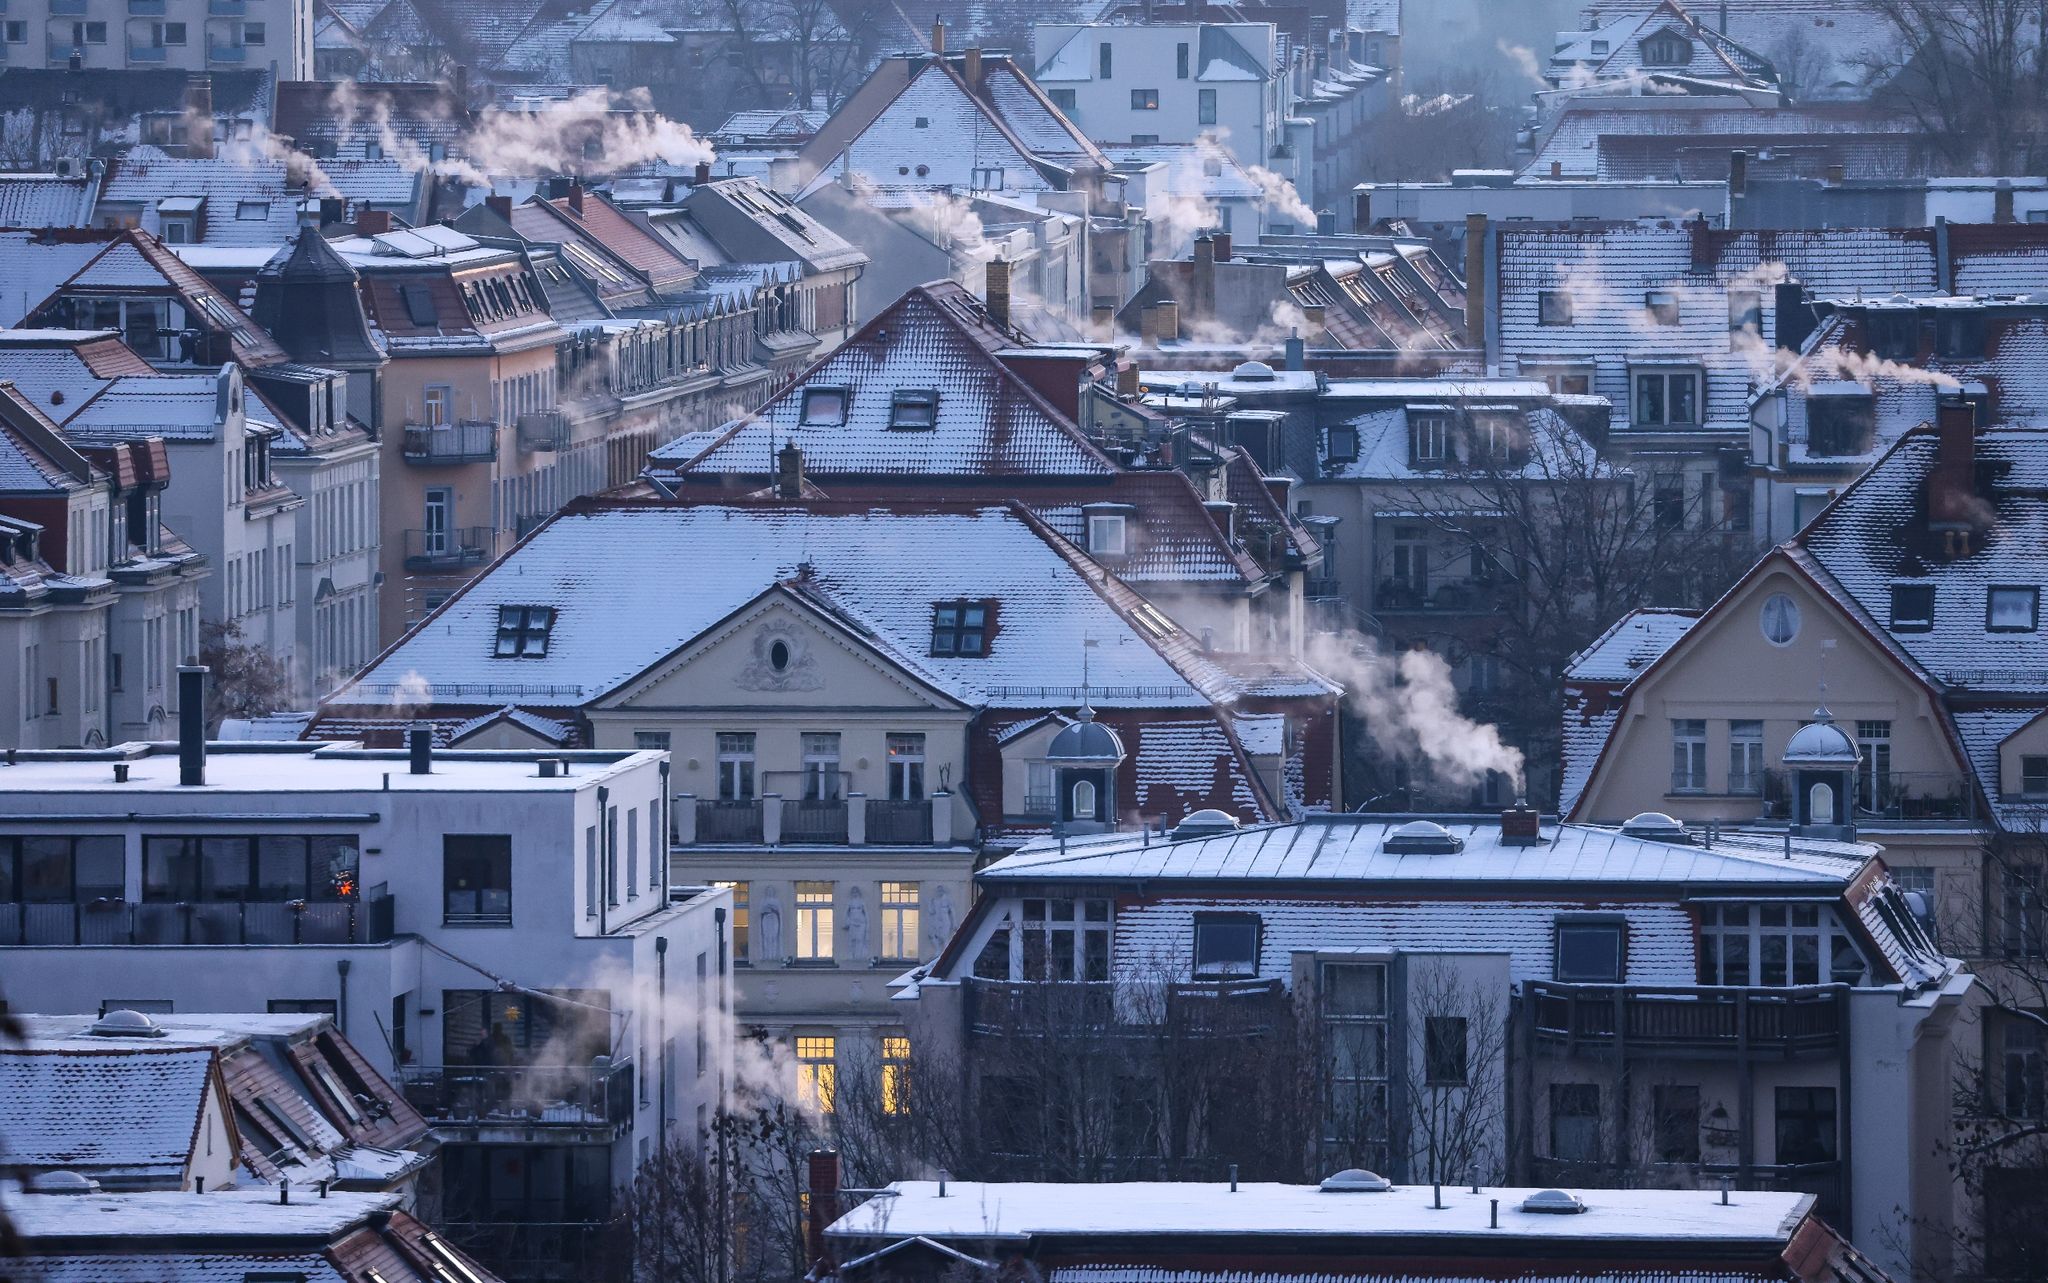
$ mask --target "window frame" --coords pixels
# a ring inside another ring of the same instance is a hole
[[[1131,111],[1158,111],[1160,107],[1160,93],[1156,88],[1134,88],[1130,90],[1131,102]]]
[[[442,902],[443,926],[476,927],[511,927],[514,922],[513,906],[514,874],[511,834],[448,833],[442,837],[443,889]],[[482,872],[486,881],[473,888],[458,888],[451,885],[456,875],[458,860],[489,862]],[[491,842],[496,849],[456,852],[453,843]],[[453,897],[458,894],[472,895],[474,907],[466,910],[455,909]],[[502,892],[502,908],[486,907],[485,895]]]
[[[961,599],[933,602],[931,656],[938,658],[984,659],[991,652],[997,604],[993,599]],[[962,646],[970,636],[974,640],[971,648]],[[970,615],[978,615],[978,622],[969,623]]]
[[[930,431],[936,429],[939,390],[928,388],[909,388],[892,391],[890,417],[887,427],[893,431]],[[923,411],[923,421],[917,421],[919,411]]]
[[[1196,980],[1249,978],[1257,975],[1263,947],[1263,920],[1257,913],[1225,912],[1199,912],[1193,915],[1192,928],[1190,973]],[[1235,956],[1217,961],[1203,962],[1205,934],[1214,939],[1219,931],[1239,931],[1248,928],[1250,933],[1250,958]]]
[[[1468,1017],[1455,1015],[1426,1015],[1423,1019],[1423,1033],[1424,1085],[1432,1087],[1465,1087],[1470,1085],[1470,1034]]]
[[[1704,422],[1704,382],[1701,370],[1695,366],[1663,367],[1642,366],[1630,368],[1630,424],[1632,428],[1665,428],[1696,429]],[[1675,384],[1690,384],[1689,394],[1692,413],[1690,418],[1674,418],[1672,390]],[[1658,389],[1658,410],[1654,416],[1643,414],[1643,389],[1646,381],[1654,381]]]
[[[1540,327],[1567,327],[1574,324],[1574,297],[1568,288],[1560,286],[1539,289],[1537,296],[1537,322]]]
[[[800,880],[792,884],[794,933],[791,957],[794,964],[817,966],[836,965],[836,881]]]
[[[500,605],[493,657],[523,659],[548,657],[556,611],[552,606]]]
[[[846,424],[850,412],[853,393],[850,387],[843,385],[826,384],[822,385],[808,385],[800,391],[798,427],[837,427]],[[829,415],[818,412],[815,403],[836,396],[836,410]]]
[[[1938,594],[1938,584],[1903,584],[1895,583],[1890,586],[1889,600],[1890,610],[1888,629],[1895,633],[1927,633],[1933,630]],[[1910,609],[1902,614],[1901,607],[1902,601],[1920,601],[1920,594],[1924,594],[1925,610]]]
[[[1985,602],[1985,630],[1992,633],[2027,634],[2038,632],[2039,622],[2040,588],[2034,585],[1995,584],[1987,587]],[[1996,623],[1997,601],[2001,594],[2024,594],[2027,620],[2024,625]]]
[[[1627,922],[1620,917],[1582,916],[1560,916],[1553,923],[1553,953],[1552,978],[1558,983],[1583,984],[1621,984],[1627,977]],[[1614,965],[1612,974],[1594,977],[1565,974],[1566,935],[1595,931],[1610,935],[1614,942]]]
[[[1682,324],[1682,306],[1678,291],[1670,289],[1652,289],[1644,291],[1643,300],[1643,310],[1650,324],[1659,328],[1676,327]]]

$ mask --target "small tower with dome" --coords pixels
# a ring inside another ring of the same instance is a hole
[[[1791,736],[1781,762],[1793,782],[1792,813],[1795,832],[1807,837],[1854,839],[1853,796],[1861,754],[1853,739],[1836,724],[1824,703],[1814,711],[1814,718]]]
[[[1058,798],[1057,814],[1064,832],[1074,834],[1104,832],[1114,829],[1117,812],[1115,793],[1116,771],[1127,756],[1123,741],[1114,730],[1094,720],[1094,710],[1085,704],[1078,711],[1075,720],[1059,732],[1048,745],[1044,758],[1053,775]]]

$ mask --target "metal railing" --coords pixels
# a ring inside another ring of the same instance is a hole
[[[969,978],[962,980],[968,1026],[975,1035],[1039,1037],[1052,1030],[1061,1033],[1089,1030],[1137,1035],[1165,1024],[1191,1036],[1225,1036],[1270,1032],[1289,1000],[1278,980],[1251,979],[1171,983],[1165,987],[1163,1004],[1133,992],[1132,1000],[1121,1010],[1115,981],[1003,981]]]
[[[697,803],[697,841],[704,842],[758,843],[763,842],[763,803],[758,799],[736,800],[699,799]]]
[[[208,14],[215,16],[241,17],[245,15],[247,10],[246,0],[208,0]]]
[[[559,410],[545,410],[520,415],[516,421],[516,436],[518,447],[523,452],[555,452],[569,448],[571,429],[567,415]]]
[[[127,50],[127,61],[132,64],[153,64],[167,61],[168,50],[160,46],[130,46]]]
[[[1913,821],[1973,822],[1978,818],[1975,786],[1967,776],[1948,772],[1905,772],[1874,775],[1860,774],[1853,780],[1853,815],[1858,822]],[[1789,819],[1796,813],[1797,775],[1774,767],[1761,772],[1762,818]]]
[[[1700,987],[1648,987],[1531,981],[1525,990],[1536,1035],[1574,1047],[1580,1044],[1614,1044],[1641,1049],[1746,1050],[1782,1055],[1839,1049],[1845,1035],[1843,1003],[1846,986],[1828,985],[1771,989]]]
[[[1489,613],[1499,608],[1504,596],[1502,586],[1495,581],[1462,579],[1444,580],[1425,587],[1397,579],[1385,579],[1377,585],[1373,602],[1375,611],[1382,613],[1424,612],[1446,614],[1471,613]]]
[[[235,64],[247,62],[247,47],[240,45],[221,46],[209,43],[209,62]]]
[[[249,945],[368,944],[389,942],[394,936],[393,899],[380,891],[360,900],[261,902],[132,902],[105,899],[86,903],[0,903],[0,946]]]
[[[402,455],[408,463],[426,466],[437,466],[494,461],[497,457],[497,425],[489,421],[462,421],[440,425],[408,424],[403,428]]]
[[[464,527],[440,530],[408,529],[403,532],[404,566],[407,571],[419,573],[450,572],[481,565],[489,559],[493,541],[490,527]]]
[[[866,804],[866,839],[869,844],[914,845],[929,844],[932,840],[932,802],[926,799],[867,799]]]
[[[601,1127],[630,1125],[634,1107],[633,1065],[629,1060],[604,1064],[560,1066],[549,1065],[407,1066],[401,1071],[400,1084],[405,1098],[431,1122],[489,1125]]]
[[[782,802],[781,835],[784,843],[842,844],[848,842],[848,805],[846,801],[835,799],[790,799]]]

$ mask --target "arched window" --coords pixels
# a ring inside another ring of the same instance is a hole
[[[1823,782],[1812,785],[1809,795],[1809,811],[1808,822],[1815,824],[1829,824],[1834,822],[1835,810],[1835,790],[1828,784]]]
[[[1097,789],[1094,781],[1083,779],[1076,782],[1072,789],[1072,817],[1076,819],[1097,819]]]

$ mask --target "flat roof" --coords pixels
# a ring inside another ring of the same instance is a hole
[[[15,1017],[24,1039],[16,1046],[32,1050],[148,1051],[198,1046],[229,1047],[257,1038],[291,1038],[328,1022],[328,1018],[317,1014],[297,1013],[283,1014],[226,1012],[218,1013],[152,1013],[149,1018],[165,1033],[160,1037],[103,1037],[90,1032],[98,1017],[93,1014],[21,1014]]]
[[[1784,1243],[1813,1206],[1813,1196],[1794,1192],[1735,1191],[1724,1206],[1717,1190],[1579,1190],[1586,1211],[1569,1215],[1523,1212],[1520,1207],[1536,1188],[1444,1188],[1442,1209],[1434,1208],[1430,1186],[1406,1186],[1375,1193],[1327,1193],[1312,1185],[1244,1183],[1234,1192],[1222,1182],[1145,1182],[1090,1184],[948,1182],[942,1199],[936,1181],[899,1181],[836,1221],[826,1233],[842,1238],[929,1238],[1010,1241],[1059,1235],[1392,1237],[1420,1235],[1484,1240],[1609,1240],[1642,1243]],[[1499,1227],[1490,1226],[1492,1200],[1499,1201]]]
[[[659,758],[662,750],[576,751],[496,751],[435,749],[431,774],[413,776],[405,750],[363,750],[351,744],[244,742],[215,742],[209,746],[204,785],[182,786],[175,743],[134,744],[101,751],[18,753],[11,765],[0,763],[0,814],[34,815],[40,808],[22,801],[41,793],[88,793],[106,799],[95,804],[113,813],[122,810],[120,799],[138,795],[202,797],[210,793],[251,794],[324,792],[525,792],[574,791]],[[537,764],[542,758],[567,759],[568,774],[541,778]],[[113,783],[113,765],[124,762],[130,767],[128,783]]]
[[[192,1194],[177,1192],[147,1192],[108,1194],[5,1194],[0,1199],[18,1234],[31,1248],[39,1240],[132,1239],[143,1235],[158,1239],[318,1239],[325,1242],[364,1222],[375,1211],[397,1209],[402,1199],[395,1193],[331,1192],[324,1198],[313,1188],[294,1189],[290,1204],[280,1204],[276,1188],[265,1187]]]

